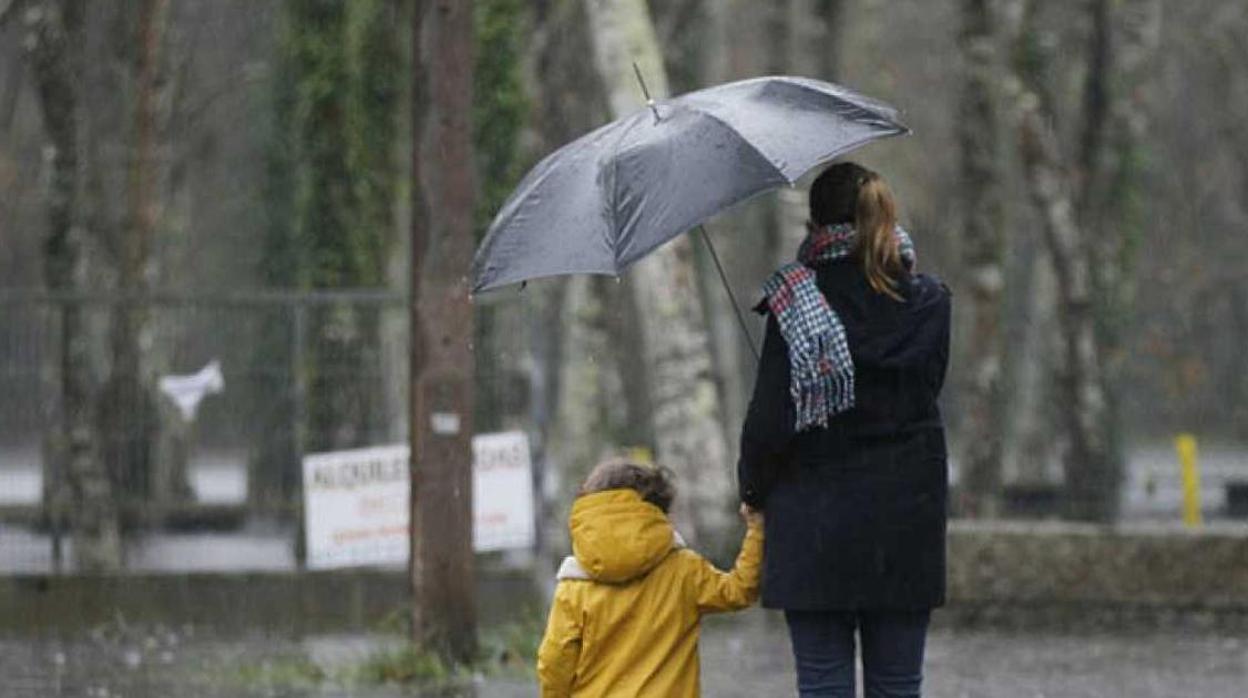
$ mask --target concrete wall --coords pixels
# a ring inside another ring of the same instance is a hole
[[[1062,523],[954,522],[949,535],[949,622],[1096,627],[1119,625],[1191,625],[1248,628],[1248,526],[1225,526],[1196,532],[1169,526],[1108,527]]]
[[[24,632],[34,630],[74,630],[122,620],[132,624],[192,625],[223,630],[263,629],[268,632],[295,633],[401,628],[410,595],[406,574],[399,572],[362,570],[343,572],[211,574],[154,574],[115,576],[30,576],[0,577],[0,632]],[[478,584],[477,601],[483,623],[499,622],[543,605],[528,575],[502,572],[483,575]]]
[[[949,537],[949,607],[938,616],[952,624],[1107,626],[1126,624],[1195,624],[1248,628],[1248,526],[1191,532],[1174,528],[1109,528],[1056,523],[1028,524],[954,522]],[[357,571],[347,572],[93,576],[0,576],[0,631],[88,627],[122,618],[127,622],[201,625],[224,628],[262,627],[270,631],[300,631],[374,628],[403,611],[409,597],[405,575],[399,572]],[[477,593],[483,621],[489,623],[545,605],[530,575],[513,572],[482,572]]]

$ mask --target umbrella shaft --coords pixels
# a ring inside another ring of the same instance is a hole
[[[743,314],[729,283],[717,253],[704,226],[699,224],[698,229],[709,251],[723,286],[729,296],[736,318],[748,345],[756,361],[760,359],[760,355],[753,338],[749,330]]]

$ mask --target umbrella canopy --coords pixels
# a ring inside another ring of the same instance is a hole
[[[726,208],[760,192],[793,183],[811,169],[871,140],[910,132],[891,107],[831,83],[798,77],[765,77],[730,83],[651,103],[649,107],[604,126],[559,149],[532,168],[501,208],[476,254],[473,266],[473,291],[478,292],[539,277],[576,273],[616,274],[657,247]]]

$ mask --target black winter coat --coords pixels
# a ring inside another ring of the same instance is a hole
[[[947,513],[947,458],[943,424],[936,402],[947,367],[950,330],[950,294],[940,281],[925,275],[906,276],[900,282],[904,303],[873,291],[855,261],[839,260],[815,266],[817,284],[843,323],[855,368],[856,406],[831,420],[830,426],[794,434],[795,412],[789,391],[790,375],[788,349],[775,318],[770,316],[754,392],[743,430],[738,468],[740,495],[745,502],[765,510],[765,553],[762,602],[765,607],[802,610],[929,609],[943,604],[945,592],[945,537]]]

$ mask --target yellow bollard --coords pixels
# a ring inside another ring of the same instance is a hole
[[[655,465],[655,460],[652,452],[649,448],[642,446],[637,446],[626,449],[626,457],[633,462],[643,465]]]
[[[1198,461],[1198,452],[1196,438],[1191,434],[1183,433],[1176,436],[1175,444],[1180,463],[1183,495],[1183,520],[1185,525],[1192,528],[1199,528],[1202,524],[1202,518],[1200,496],[1200,479]]]

